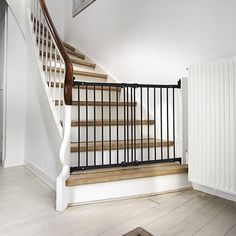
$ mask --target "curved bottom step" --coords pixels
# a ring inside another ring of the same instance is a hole
[[[183,165],[176,163],[159,163],[157,164],[152,164],[136,166],[126,167],[112,168],[92,170],[72,172],[66,183],[67,186],[73,186],[89,184],[101,183],[117,181],[133,179],[152,177],[177,174],[186,173],[188,172],[188,165]]]

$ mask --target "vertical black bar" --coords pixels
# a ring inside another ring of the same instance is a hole
[[[88,87],[86,84],[86,167],[88,167]]]
[[[133,107],[134,109],[133,104],[133,87],[131,87],[131,125],[130,123],[131,127],[131,159],[132,163],[134,162],[133,155]]]
[[[167,99],[166,103],[168,104],[166,104],[167,110],[167,157],[169,160],[169,91],[167,87],[166,94],[166,101]]]
[[[156,145],[157,141],[156,134],[156,88],[154,88],[154,135],[155,147],[154,151],[155,149],[155,160],[157,160],[157,156]]]
[[[130,162],[129,157],[129,87],[127,87],[127,163],[128,163]]]
[[[136,88],[134,88],[134,161],[136,162],[137,161],[136,154]]]
[[[147,87],[147,112],[148,126],[148,161],[150,161],[150,139],[149,141],[150,137],[150,126],[149,119],[150,119],[149,115],[150,109],[149,104],[150,106],[149,101],[150,103],[149,98],[149,87]]]
[[[140,87],[140,97],[141,105],[140,103],[141,109],[141,160],[143,163],[143,105],[142,101],[143,97],[142,87]]]
[[[109,163],[110,165],[112,161],[111,154],[111,88],[109,85]]]
[[[101,86],[101,112],[102,128],[102,165],[104,165],[104,111],[103,107],[104,109],[103,104],[104,99],[103,92],[103,88],[105,87]]]
[[[160,88],[160,121],[161,125],[160,123],[161,128],[160,126],[161,136],[161,158],[163,161],[163,106],[162,108],[163,104],[162,98],[163,98],[162,92],[162,88]]]
[[[173,87],[173,143],[174,141],[173,152],[174,158],[176,158],[176,153],[175,144],[176,146],[175,141],[175,90]]]
[[[80,113],[80,108],[81,110],[80,101],[80,86],[78,86],[78,115],[77,113],[78,117],[78,167],[82,166],[81,165],[81,161],[79,160],[81,160],[80,155],[80,120],[81,122]]]
[[[117,122],[117,134],[116,132],[117,138],[117,164],[119,164],[119,115],[118,100],[118,89],[120,88],[116,87],[116,116],[117,120],[116,118]]]
[[[93,93],[94,97],[94,166],[96,166],[96,87],[94,84],[94,95]]]
[[[123,111],[124,113],[124,164],[126,164],[126,95],[125,86],[123,87],[124,91],[123,90],[124,98]]]

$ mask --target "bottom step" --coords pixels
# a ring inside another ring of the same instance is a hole
[[[175,174],[186,173],[188,172],[188,165],[181,165],[177,163],[159,163],[157,164],[152,164],[136,166],[128,167],[111,168],[107,169],[90,170],[74,172],[71,175],[67,180],[66,183],[67,186],[75,186],[89,184],[102,183],[116,181],[134,179],[150,177],[169,175]]]

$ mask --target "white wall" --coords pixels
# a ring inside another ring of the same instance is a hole
[[[0,4],[0,163],[2,159],[3,145],[3,131],[4,113],[4,67],[5,49],[4,51],[5,43],[5,1],[1,1]]]
[[[67,0],[65,4],[65,39],[74,44],[86,53],[113,75],[120,81],[126,82],[176,82],[178,78],[186,76],[186,67],[197,62],[212,58],[234,55],[236,54],[236,32],[233,25],[236,20],[236,16],[235,12],[236,4],[236,0],[180,0],[176,1],[168,0],[131,0],[127,1],[121,0],[98,0],[81,14],[72,19],[72,0]]]
[[[64,7],[64,3],[65,5],[67,1],[63,0],[46,0],[46,3],[49,10],[49,12],[52,18],[53,22],[54,23],[59,34],[62,39],[64,39],[64,13],[65,15]]]
[[[5,93],[6,105],[6,130],[5,139],[6,145],[4,166],[7,167],[19,165],[22,165],[24,161],[24,148],[25,126],[25,59],[25,48],[24,37],[19,27],[13,14],[9,8],[7,14],[7,34],[6,57],[6,89]]]
[[[25,5],[27,0],[6,0],[7,3],[13,14],[15,18],[17,23],[24,34],[25,26]]]
[[[6,0],[16,19],[24,35],[27,28],[27,24],[26,9],[31,7],[31,2],[34,0]],[[64,37],[64,0],[45,0],[54,23],[59,33],[62,38]]]

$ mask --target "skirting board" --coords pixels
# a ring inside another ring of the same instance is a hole
[[[24,162],[24,166],[37,176],[46,184],[53,190],[55,191],[56,189],[56,181],[45,173],[44,171],[37,167],[33,164],[30,162],[26,160]]]
[[[227,193],[214,189],[207,187],[197,184],[193,183],[192,186],[193,184],[193,189],[203,192],[216,196],[222,198],[232,201],[236,202],[236,195],[234,195]]]
[[[193,186],[188,180],[188,174],[176,174],[174,175],[170,175],[153,177],[136,179],[128,180],[103,183],[84,185],[78,186],[68,187],[69,191],[69,205],[82,204],[103,201],[136,197],[144,196],[163,193],[163,192],[179,190],[189,188]]]
[[[21,157],[17,157],[11,158],[12,157],[8,157],[2,161],[4,169],[5,168],[7,168],[20,166],[24,165],[24,161],[21,160],[25,159]]]

